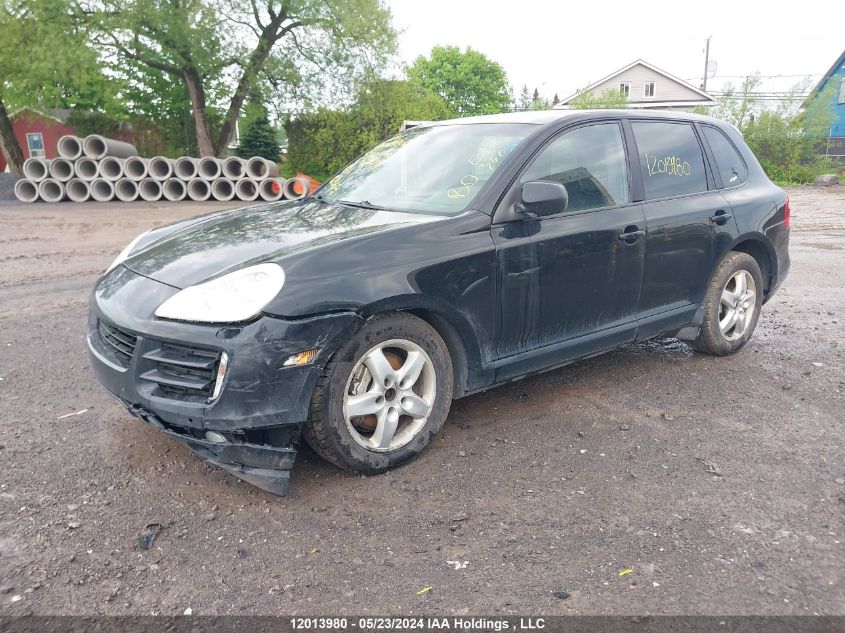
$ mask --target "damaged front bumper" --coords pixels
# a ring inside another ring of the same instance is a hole
[[[320,372],[336,348],[360,326],[361,318],[352,312],[293,320],[264,316],[246,324],[228,325],[190,324],[159,319],[153,316],[156,307],[178,290],[118,266],[98,283],[91,301],[87,336],[92,368],[100,383],[127,408],[129,412],[189,447],[202,458],[271,493],[285,495],[302,425],[307,420],[311,396]],[[319,350],[307,365],[285,365],[292,356],[311,348]]]

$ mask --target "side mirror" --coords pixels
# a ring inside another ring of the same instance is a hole
[[[559,183],[544,181],[533,181],[522,184],[520,200],[515,206],[515,211],[530,219],[556,214],[565,211],[568,205],[568,194],[566,188]]]

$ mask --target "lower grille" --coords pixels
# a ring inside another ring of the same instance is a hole
[[[140,378],[157,384],[155,395],[173,399],[198,402],[208,401],[212,396],[220,359],[220,351],[197,348],[162,342],[158,348],[144,354],[144,359],[155,362],[155,368],[142,374]]]
[[[128,367],[135,350],[137,341],[137,337],[125,331],[99,320],[97,324],[99,337],[106,347],[106,350],[114,361],[123,367]]]

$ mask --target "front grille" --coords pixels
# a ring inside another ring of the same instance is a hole
[[[135,350],[137,341],[137,337],[123,330],[102,321],[98,321],[98,331],[100,339],[106,347],[106,351],[113,360],[123,367],[128,367]]]
[[[144,359],[155,363],[155,368],[142,374],[141,378],[156,384],[154,395],[173,399],[198,402],[204,402],[211,398],[213,391],[220,359],[219,351],[161,342],[157,348],[144,354]]]

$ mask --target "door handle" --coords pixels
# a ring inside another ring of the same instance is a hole
[[[641,229],[636,229],[635,225],[630,227],[626,227],[626,230],[618,236],[618,239],[627,243],[632,244],[636,242],[638,238],[646,234],[645,230]]]
[[[716,224],[720,226],[726,224],[729,219],[732,218],[732,214],[726,212],[722,210],[718,210],[714,215],[709,218],[711,223]]]

